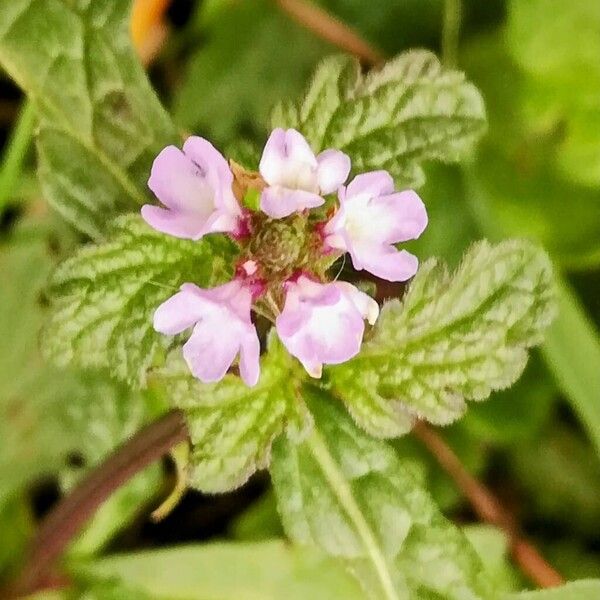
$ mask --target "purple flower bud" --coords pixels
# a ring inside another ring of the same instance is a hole
[[[148,184],[150,188],[166,208],[152,205],[143,205],[141,213],[143,218],[154,229],[177,237],[197,240],[211,232],[227,232],[236,235],[242,225],[242,211],[232,191],[233,176],[225,159],[207,140],[194,136],[188,138],[183,146],[183,152],[174,146],[169,146],[162,150],[154,161]]]
[[[214,382],[222,379],[238,354],[240,374],[245,383],[253,387],[259,379],[259,361],[260,347],[256,329],[251,320],[250,315],[252,300],[252,293],[241,280],[235,278],[232,282],[210,289],[202,289],[191,283],[182,284],[181,290],[158,307],[154,315],[154,327],[156,331],[169,335],[175,335],[194,325],[192,334],[183,347],[183,355],[193,375],[204,382]]]
[[[286,283],[286,295],[284,309],[275,321],[278,335],[289,352],[298,358],[311,376],[317,378],[321,376],[323,364],[339,364],[358,354],[362,342],[365,317],[372,325],[377,318],[379,310],[377,303],[366,294],[347,282],[319,283],[301,274],[295,281],[291,280]]]
[[[325,200],[320,196],[336,191],[347,179],[350,169],[350,160],[347,155],[337,150],[327,150],[316,156],[303,136],[294,129],[284,130],[278,127],[271,134],[265,146],[259,167],[260,174],[268,185],[262,192],[260,205],[263,212],[272,218],[278,219],[300,211],[322,205]]]
[[[418,259],[406,251],[398,251],[393,244],[418,238],[427,225],[428,219],[424,204],[414,191],[395,192],[392,177],[384,170],[357,175],[347,187],[341,187],[338,193],[340,208],[324,228],[325,242],[326,247],[349,252],[354,266],[358,271],[364,269],[379,277],[391,281],[405,281],[416,273],[418,266]]]

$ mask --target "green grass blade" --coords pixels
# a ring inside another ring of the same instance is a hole
[[[581,420],[598,452],[600,454],[600,339],[596,330],[569,284],[557,274],[559,314],[547,333],[546,340],[542,350],[546,360],[556,380]]]
[[[23,104],[17,121],[14,127],[6,148],[0,167],[0,215],[7,204],[15,190],[25,157],[30,146],[36,117],[35,110],[30,101],[26,100]]]

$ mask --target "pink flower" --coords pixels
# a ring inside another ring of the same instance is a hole
[[[375,171],[359,175],[346,187],[341,187],[338,193],[340,208],[324,228],[326,246],[351,253],[353,266],[358,270],[364,269],[379,277],[391,281],[405,281],[416,273],[418,266],[418,259],[406,251],[398,251],[393,244],[418,238],[425,228],[428,221],[425,206],[417,194],[411,190],[395,193],[392,177],[385,171]]]
[[[321,376],[323,364],[339,364],[358,354],[362,342],[365,318],[372,324],[376,321],[379,310],[377,303],[366,294],[347,282],[319,283],[301,274],[296,281],[288,281],[286,285],[287,291],[284,308],[276,320],[276,327],[280,338],[289,352],[298,358],[311,376],[317,378]]]
[[[278,127],[271,134],[265,146],[259,165],[260,174],[268,185],[262,192],[260,205],[263,212],[275,219],[282,218],[295,212],[322,205],[325,201],[321,196],[334,192],[347,179],[350,169],[350,158],[340,151],[329,149],[316,156],[303,136],[294,129],[284,130]]]
[[[242,211],[232,191],[233,176],[225,159],[207,140],[194,136],[188,138],[183,146],[183,152],[174,146],[169,146],[163,149],[154,161],[148,184],[150,188],[166,208],[152,205],[143,205],[141,212],[142,216],[147,223],[156,230],[178,237],[196,240],[209,233],[216,232],[238,233]]]
[[[182,284],[180,291],[159,306],[154,315],[154,327],[156,331],[169,335],[175,335],[194,325],[192,334],[183,347],[183,355],[193,375],[204,382],[214,382],[222,379],[238,354],[240,358],[239,362],[240,374],[246,384],[252,386],[257,383],[259,375],[259,359],[260,349],[258,335],[250,317],[252,293],[238,278],[233,281],[211,289],[202,289],[191,283]]]

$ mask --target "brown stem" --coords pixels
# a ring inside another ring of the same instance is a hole
[[[68,545],[76,536],[102,503],[117,489],[147,466],[167,454],[171,448],[188,438],[188,431],[182,413],[178,411],[172,411],[140,431],[116,450],[84,479],[66,496],[57,505],[45,518],[32,542],[20,575],[7,591],[0,592],[0,597],[5,598],[25,596],[38,589],[52,567]]]
[[[514,559],[521,569],[535,584],[545,588],[558,586],[564,583],[562,576],[550,565],[546,561],[532,544],[523,538],[513,516],[487,488],[470,474],[465,468],[458,457],[437,432],[423,422],[418,422],[413,431],[416,436],[434,456],[442,468],[448,473],[471,504],[480,519],[498,527],[505,531],[509,538],[511,552]]]
[[[346,24],[331,15],[322,9],[304,0],[275,0],[279,7],[297,22],[331,44],[355,56],[368,65],[372,66],[382,64],[384,60],[384,55],[366,42],[359,34]]]

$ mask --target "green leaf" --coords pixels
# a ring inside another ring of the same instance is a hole
[[[38,112],[40,123],[37,139],[40,177],[45,195],[54,207],[74,226],[94,239],[102,238],[112,214],[134,210],[146,201],[145,186],[152,160],[165,145],[176,140],[174,127],[160,105],[130,44],[129,23],[130,2],[105,0],[91,2],[56,0],[44,2],[29,0],[0,0],[0,63],[31,98]]]
[[[570,185],[553,175],[543,158],[547,151],[539,152],[532,142],[537,136],[527,130],[522,120],[516,120],[512,99],[515,95],[506,96],[506,89],[513,85],[518,73],[506,58],[506,51],[499,44],[498,38],[473,47],[469,55],[478,67],[479,76],[477,80],[490,99],[496,99],[496,107],[490,102],[490,129],[495,147],[508,148],[514,163],[509,164],[496,152],[484,161],[477,161],[469,170],[469,179],[476,180],[482,174],[482,164],[488,173],[511,173],[510,177],[502,177],[504,183],[499,194],[493,191],[496,187],[490,178],[489,193],[476,194],[479,187],[476,182],[470,193],[472,213],[484,235],[492,239],[522,235],[540,240],[553,257],[569,268],[587,268],[598,264],[600,256],[600,215],[597,192]],[[600,406],[597,400],[600,387],[600,374],[597,367],[600,361],[600,344],[597,331],[565,278],[558,280],[559,313],[548,333],[547,342],[541,350],[554,378],[585,426],[593,443],[600,453]],[[506,77],[498,78],[486,67],[491,61],[500,65]]]
[[[533,591],[510,594],[503,596],[501,600],[591,600],[600,596],[600,579],[590,579],[572,582],[560,587]]]
[[[114,377],[136,384],[144,384],[147,369],[152,365],[158,352],[172,343],[171,338],[155,333],[152,324],[152,316],[158,305],[175,293],[183,282],[191,282],[207,288],[224,281],[231,275],[234,247],[224,236],[214,235],[199,241],[182,240],[156,232],[148,226],[136,214],[118,218],[110,242],[84,247],[59,267],[52,278],[50,292],[53,303],[53,312],[43,335],[43,351],[59,366],[75,363],[84,367],[107,367]]]
[[[368,598],[429,598],[464,599],[487,598],[489,592],[483,576],[481,563],[460,531],[443,517],[414,474],[412,465],[401,459],[390,446],[360,431],[331,396],[310,388],[305,390],[305,397],[315,422],[313,433],[300,445],[282,436],[274,446],[271,474],[285,530],[295,543],[316,545],[330,554],[344,559],[350,569],[361,581]]]
[[[318,69],[303,101],[299,106],[281,105],[274,113],[272,121],[274,126],[296,127],[306,136],[316,151],[334,146],[351,156],[354,170],[358,172],[384,168],[391,172],[399,187],[418,186],[425,181],[420,162],[432,159],[453,163],[464,157],[485,129],[485,112],[482,99],[476,88],[465,80],[462,73],[444,69],[434,55],[426,51],[410,51],[387,63],[382,69],[361,77],[357,62],[339,56],[324,61]]]
[[[26,158],[31,144],[31,140],[36,119],[34,106],[26,100],[21,106],[20,111],[0,160],[0,217],[4,211],[8,203],[12,201],[18,191],[21,177],[23,173],[23,163]]]
[[[561,278],[558,281],[558,302],[559,310],[558,317],[548,331],[546,341],[542,348],[543,354],[560,388],[567,397],[584,425],[593,444],[600,456],[600,404],[598,400],[600,392],[600,338],[597,330],[586,313],[577,297],[566,280]]]
[[[190,375],[189,369],[177,350],[172,354],[166,368],[158,374],[173,404],[185,412],[192,444],[189,469],[189,483],[200,491],[213,493],[226,491],[242,485],[256,470],[269,466],[272,440],[286,429],[293,439],[302,436],[311,423],[298,392],[299,383],[305,376],[272,332],[267,353],[262,357],[260,380],[256,386],[248,387],[238,376],[228,375],[218,384],[204,385]]]
[[[422,265],[402,302],[395,300],[385,304],[372,334],[356,358],[328,370],[333,392],[344,400],[357,423],[374,436],[391,437],[407,433],[416,417],[426,419],[436,424],[447,424],[461,416],[465,409],[465,400],[485,400],[492,391],[508,387],[520,376],[527,362],[528,348],[542,341],[544,331],[554,317],[555,307],[550,262],[543,251],[524,241],[509,241],[494,245],[480,241],[468,251],[455,274],[451,277],[444,265],[433,260]]]
[[[289,545],[278,540],[256,543],[216,543],[175,547],[159,550],[112,556],[76,566],[76,575],[82,579],[112,581],[114,586],[122,582],[155,600],[202,600],[210,598],[225,600],[253,599],[258,600],[293,600],[342,598],[346,600],[359,600],[363,597],[359,587],[337,562],[319,552]],[[118,599],[141,597],[136,595],[122,596]],[[105,600],[108,596],[97,596]]]
[[[478,524],[465,526],[463,530],[465,535],[477,553],[486,572],[486,577],[492,584],[494,590],[511,591],[519,587],[519,581],[517,573],[511,565],[508,554],[509,546],[508,534],[490,525]]]
[[[283,537],[284,535],[277,510],[276,500],[271,488],[266,493],[253,503],[238,516],[234,520],[229,528],[230,535],[235,539],[245,541],[256,541]]]

